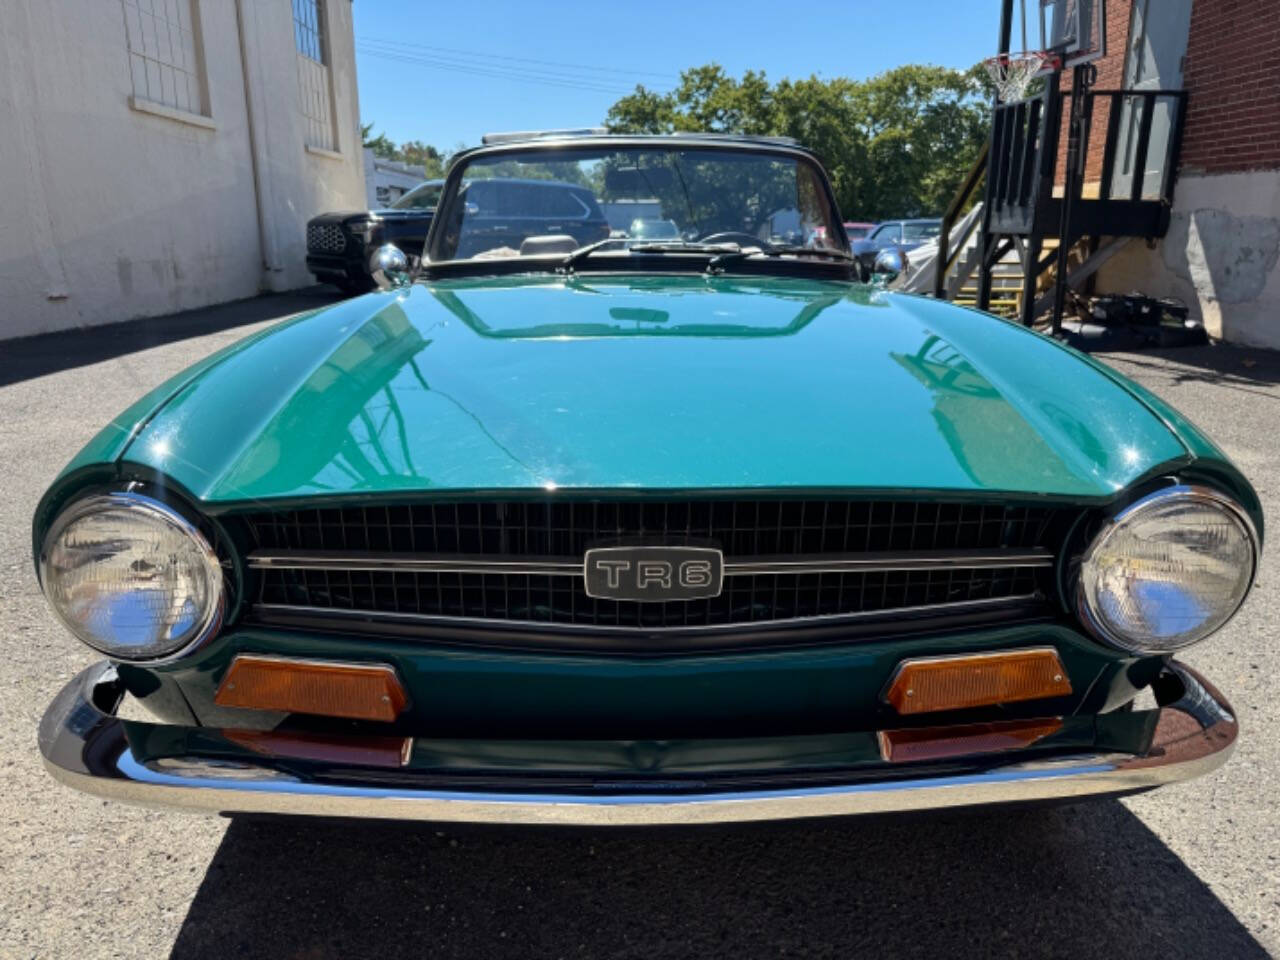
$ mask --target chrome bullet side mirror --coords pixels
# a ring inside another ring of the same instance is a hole
[[[894,248],[889,248],[880,251],[876,256],[872,270],[873,280],[878,280],[881,284],[886,286],[892,283],[908,269],[907,256],[901,251]]]
[[[371,277],[380,289],[387,290],[405,286],[409,283],[409,262],[405,253],[393,244],[384,244],[375,250],[370,258],[369,265]]]

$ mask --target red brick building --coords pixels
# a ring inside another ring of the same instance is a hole
[[[1276,0],[1110,0],[1107,7],[1107,55],[1098,62],[1098,89],[1186,89],[1188,102],[1169,232],[1153,248],[1134,240],[1099,273],[1099,289],[1144,292],[1183,299],[1201,317],[1211,333],[1228,340],[1280,349],[1280,2]],[[1091,144],[1085,175],[1086,183],[1099,180],[1101,163]],[[1118,160],[1114,177],[1135,176]],[[1093,122],[1105,124],[1105,114]]]

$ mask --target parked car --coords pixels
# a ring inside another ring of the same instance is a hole
[[[44,713],[38,741],[49,771],[68,785],[113,800],[214,811],[521,823],[652,825],[822,816],[1129,794],[1203,774],[1224,762],[1236,741],[1236,713],[1211,682],[1175,658],[1234,616],[1253,583],[1263,529],[1258,496],[1237,467],[1187,420],[1120,374],[1008,320],[858,282],[827,177],[812,154],[790,141],[682,134],[536,137],[477,148],[455,159],[419,266],[389,244],[373,256],[382,291],[284,322],[204,360],[137,401],[75,457],[38,503],[32,532],[40,586],[63,625],[105,659],[72,678]],[[598,203],[656,197],[681,241],[572,234],[568,200],[581,201],[580,225],[593,222]],[[803,244],[768,241],[788,203]]]
[[[666,219],[635,219],[631,224],[626,234],[629,238],[654,240],[661,239],[678,239],[680,235],[679,228],[674,221]]]
[[[875,226],[875,224],[867,222],[845,221],[843,224],[848,238],[851,242],[855,240],[860,240],[866,237]]]
[[[915,219],[885,221],[876,225],[863,239],[852,241],[852,250],[868,273],[873,270],[876,257],[884,249],[896,249],[904,255],[939,235],[941,230],[941,219]]]
[[[418,185],[385,208],[372,211],[323,213],[309,220],[307,226],[307,266],[319,282],[333,284],[348,293],[363,293],[373,289],[374,284],[369,272],[368,259],[371,252],[386,243],[392,243],[413,256],[420,255],[443,186],[444,180],[429,180]]]
[[[593,193],[585,186],[546,179],[493,176],[479,177],[458,187],[455,220],[465,215],[467,228],[457,251],[458,257],[467,257],[482,253],[487,257],[517,256],[529,241],[543,249],[571,249],[609,237],[610,227]]]

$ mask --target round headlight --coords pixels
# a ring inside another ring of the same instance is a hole
[[[216,554],[200,531],[166,504],[130,492],[87,497],[72,504],[56,518],[45,539],[41,557],[41,586],[54,612],[79,639],[103,653],[120,660],[156,660],[169,658],[203,641],[220,626],[224,602],[221,570]]]
[[[1238,504],[1209,488],[1180,486],[1154,493],[1129,506],[1104,527],[1086,551],[1081,564],[1079,588],[1080,616],[1098,637],[1124,650],[1145,654],[1173,652],[1205,638],[1229,620],[1245,598],[1254,578],[1258,548],[1253,526]]]

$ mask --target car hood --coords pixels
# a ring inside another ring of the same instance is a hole
[[[1145,473],[1188,453],[1175,434],[1122,384],[1069,350],[1011,323],[948,304],[851,284],[777,278],[588,275],[571,279],[531,276],[445,281],[357,298],[279,327],[192,376],[141,428],[121,459],[162,473],[208,504],[376,493],[577,489],[791,489],[1018,493],[1034,497],[1107,498]]]
[[[433,218],[435,210],[431,209],[382,209],[371,211],[367,215],[379,220],[388,221],[411,221],[424,220],[428,221]]]
[[[885,243],[863,239],[855,239],[850,242],[851,251],[856,255],[876,252],[887,247],[891,247],[906,251],[913,250],[923,245],[927,241],[923,240],[897,241]]]
[[[308,223],[347,223],[355,221],[373,220],[394,221],[421,220],[430,221],[434,214],[434,209],[394,210],[389,208],[369,211],[332,211],[319,214],[311,219]]]

